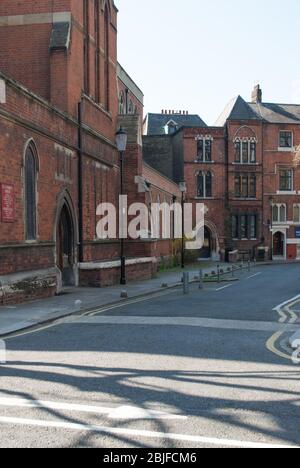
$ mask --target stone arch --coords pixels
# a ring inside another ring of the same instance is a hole
[[[211,259],[217,261],[221,260],[220,259],[220,245],[218,232],[217,227],[211,220],[207,219],[205,219],[205,227],[210,231],[211,237]]]
[[[64,286],[78,286],[78,257],[77,253],[78,235],[78,222],[71,196],[67,190],[63,190],[58,197],[57,206],[54,221],[54,226],[53,235],[55,246],[55,263],[60,272],[59,289]]]
[[[257,136],[255,132],[252,128],[247,125],[244,125],[240,127],[236,132],[233,139],[234,141],[238,140],[249,139],[255,141],[257,141]]]

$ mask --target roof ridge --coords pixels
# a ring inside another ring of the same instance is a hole
[[[247,102],[250,106],[251,104],[254,105],[264,105],[269,104],[281,106],[295,106],[300,107],[300,104],[285,103],[269,102],[255,103],[251,102]]]

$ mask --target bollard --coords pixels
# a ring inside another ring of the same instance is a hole
[[[218,283],[220,283],[220,264],[219,266],[218,264],[217,269]]]
[[[185,295],[189,294],[189,274],[190,273],[186,272],[184,273],[183,274],[183,292]]]
[[[236,277],[235,276],[235,273],[234,264],[232,267],[232,278]]]
[[[0,340],[0,364],[6,365],[6,344],[4,340]]]
[[[254,259],[254,267],[255,269],[257,265],[257,261],[255,257]]]
[[[204,288],[203,277],[203,270],[200,270],[199,275],[199,289],[203,289]]]
[[[248,270],[250,273],[251,269],[251,262],[249,259],[248,264]]]

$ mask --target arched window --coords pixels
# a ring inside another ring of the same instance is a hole
[[[202,171],[198,173],[197,180],[197,196],[201,198],[204,198],[204,192],[205,194],[204,185],[204,173]]]
[[[124,114],[124,92],[122,91],[120,91],[119,98],[119,113],[120,115]]]
[[[242,164],[254,164],[256,163],[257,155],[257,142],[255,138],[245,138],[241,139],[237,137],[234,141],[235,151],[235,163]]]
[[[100,101],[100,17],[99,0],[94,0],[94,5],[95,27],[95,99],[98,104]]]
[[[84,49],[83,53],[84,65],[84,92],[89,95],[89,39],[89,1],[87,0],[83,0],[83,41],[84,41],[83,45]]]
[[[273,210],[273,223],[279,223],[286,222],[286,215],[287,211],[286,206],[285,204],[274,204],[273,207],[272,212]]]
[[[104,19],[104,41],[105,39],[104,48],[104,55],[105,59],[104,72],[104,81],[105,91],[104,95],[105,99],[104,104],[107,111],[109,110],[110,103],[109,96],[109,41],[109,31],[110,17],[109,8],[107,4],[106,4],[105,8]]]
[[[205,196],[209,198],[212,197],[212,174],[209,170],[209,172],[207,172],[206,177],[205,192]]]
[[[134,108],[132,100],[130,100],[129,105],[128,112],[129,114],[133,114],[134,112]]]
[[[211,198],[212,196],[212,183],[213,175],[211,171],[206,172],[200,171],[197,176],[197,197],[202,198]]]
[[[25,230],[26,240],[35,240],[37,235],[36,210],[36,192],[37,170],[37,162],[35,149],[33,144],[30,144],[26,152],[25,159]]]

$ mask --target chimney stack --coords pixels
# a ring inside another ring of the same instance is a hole
[[[262,91],[259,84],[255,86],[253,91],[252,94],[252,103],[257,103],[255,104],[262,103]]]

